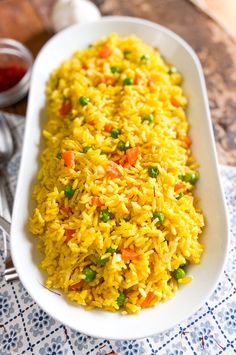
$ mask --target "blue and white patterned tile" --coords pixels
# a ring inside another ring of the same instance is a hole
[[[0,323],[4,320],[9,319],[8,320],[16,318],[19,313],[19,307],[17,303],[17,300],[13,291],[12,287],[4,282],[0,290]]]
[[[41,338],[55,329],[58,325],[55,320],[46,313],[35,304],[34,306],[28,309],[24,312],[24,318],[27,332],[28,332],[30,339],[31,342],[34,343]]]
[[[43,341],[40,342],[33,346],[33,353],[39,355],[69,355],[73,354],[73,352],[70,347],[69,343],[67,342],[65,337],[63,333],[57,332],[54,334],[52,334]]]
[[[96,343],[97,345],[98,340],[94,338],[81,333],[76,331],[69,328],[65,328],[67,329],[67,333],[70,339],[72,345],[76,353],[81,354],[85,354],[95,347]]]
[[[189,340],[191,345],[193,349],[197,355],[207,355],[218,354],[220,350],[224,350],[227,345],[227,339],[225,339],[218,327],[211,316],[209,315],[207,318],[196,323],[188,329],[189,333]]]
[[[17,354],[20,352],[23,347],[23,344],[25,335],[20,317],[18,320],[13,323],[13,322],[8,325],[5,326],[0,329],[0,354],[8,355]]]
[[[152,350],[155,349],[159,351],[163,348],[165,347],[177,337],[180,331],[179,327],[177,326],[165,332],[163,332],[159,334],[149,338],[148,339],[149,344]]]
[[[117,350],[114,346],[114,343],[113,346],[109,340],[101,339],[96,339],[96,345],[89,351],[83,354],[84,355],[119,355],[117,354]]]
[[[164,348],[157,352],[158,355],[187,355],[194,354],[193,350],[192,350],[184,336],[183,338],[180,336],[178,337]],[[155,354],[155,351],[152,351],[154,352],[150,354]]]
[[[2,289],[0,293],[0,320],[1,324],[6,318],[11,318],[13,317],[15,312],[14,312],[16,305],[15,305],[13,300],[14,300],[13,296],[10,292],[10,290],[5,289]]]
[[[229,248],[230,252],[236,252],[236,231],[233,233],[235,233],[234,237],[233,234],[230,230],[230,237],[231,235],[230,239]],[[236,219],[235,217],[235,222],[234,222],[236,226]]]
[[[235,227],[236,223],[236,169],[224,168],[222,170],[222,177],[225,194],[229,218],[230,241],[229,251],[235,250],[236,246],[236,231]]]
[[[19,300],[21,304],[22,309],[23,308],[35,303],[24,287],[21,282],[18,282],[16,286],[16,291],[18,295]]]
[[[226,265],[226,271],[229,278],[234,286],[236,287],[236,250],[235,248],[234,252],[229,253],[228,258]]]
[[[215,290],[208,300],[207,303],[211,309],[212,308],[217,307],[218,304],[223,300],[233,293],[234,289],[232,282],[230,280],[225,273],[223,273],[219,283],[218,284]]]
[[[181,322],[179,326],[181,331],[181,334],[187,333],[191,327],[195,326],[196,323],[204,319],[207,319],[209,315],[209,311],[210,312],[208,307],[205,303],[201,308],[190,317],[185,320],[186,321]]]
[[[236,351],[236,336],[234,340],[230,342],[230,346],[233,350],[234,348],[235,353],[236,353],[235,349]]]
[[[127,340],[121,341],[117,340],[119,341],[115,341],[115,346],[113,347],[117,350],[114,350],[120,355],[138,355],[145,354],[146,345],[144,341],[145,340]]]
[[[234,295],[230,297],[217,308],[212,312],[213,314],[214,319],[220,329],[223,333],[226,338],[230,341],[234,341],[236,338],[236,302],[235,293]]]
[[[233,343],[228,343],[226,348],[222,351],[222,350],[216,355],[235,355],[236,351],[236,349]]]

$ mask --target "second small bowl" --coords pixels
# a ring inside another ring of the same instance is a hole
[[[17,102],[23,98],[27,93],[29,88],[31,72],[33,62],[33,58],[31,53],[24,45],[17,41],[12,39],[5,38],[0,40],[0,108],[8,106]]]

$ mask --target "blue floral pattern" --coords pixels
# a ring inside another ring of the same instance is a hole
[[[24,287],[20,282],[18,286],[18,291],[20,295],[20,299],[22,300],[25,305],[32,304],[32,299]]]
[[[117,347],[117,352],[120,353],[120,352],[125,355],[143,354],[145,353],[145,349],[143,347],[143,343],[142,341],[130,340],[126,340],[124,341],[118,341],[115,343]]]
[[[46,343],[39,351],[40,355],[64,355],[68,354],[67,349],[63,349],[64,342],[63,342],[61,337],[60,336],[56,338],[54,338],[52,339],[51,344]]]
[[[51,326],[55,324],[55,320],[42,310],[37,308],[36,308],[32,310],[32,311],[28,316],[28,324],[32,325],[30,329],[34,336],[39,335],[37,334],[43,335],[44,332],[46,328],[46,330],[50,330]]]
[[[235,255],[236,249],[235,249],[233,254],[232,252],[229,256],[227,265],[228,273],[233,283],[236,284],[236,259]]]
[[[19,350],[23,345],[22,341],[23,337],[24,336],[20,335],[20,328],[18,324],[17,324],[13,326],[10,326],[8,331],[5,329],[0,335],[0,342],[1,346],[0,349],[0,353],[5,355],[10,354]]]
[[[75,340],[74,343],[77,350],[82,351],[84,349],[88,349],[89,344],[91,345],[95,344],[95,339],[89,336],[82,334],[78,332],[72,331],[71,338]]]
[[[219,316],[221,321],[225,326],[227,330],[230,334],[232,334],[236,335],[236,302],[232,302],[226,307],[228,308],[223,308],[223,309],[220,313],[219,311]]]
[[[221,174],[226,197],[230,219],[230,230],[231,236],[229,257],[225,272],[220,281],[215,291],[204,306],[195,314],[183,323],[168,331],[146,339],[127,341],[111,341],[92,338],[63,326],[53,319],[37,306],[19,281],[5,285],[4,280],[0,280],[0,354],[7,355],[20,354],[59,355],[117,355],[159,355],[187,355],[191,354],[204,355],[226,355],[235,353],[236,345],[236,290],[235,286],[236,276],[236,169],[221,167]],[[6,114],[6,118],[14,134],[16,152],[8,166],[8,182],[13,195],[15,189],[16,179],[20,158],[20,152],[25,119]],[[3,249],[2,238],[0,238],[0,270],[3,270]]]
[[[223,282],[219,282],[218,286],[217,287],[214,292],[210,298],[210,299],[214,301],[215,300],[219,300],[221,293],[224,291]]]
[[[1,294],[0,295],[0,319],[4,318],[5,317],[10,315],[14,311],[13,308],[13,301],[12,303],[11,298],[9,292],[5,291]]]
[[[193,342],[193,343],[202,344],[202,348],[209,348],[214,342],[214,337],[212,333],[213,329],[214,331],[214,326],[213,328],[208,320],[205,324],[202,323],[196,327],[195,331],[192,336]]]
[[[155,343],[162,344],[166,342],[174,333],[175,335],[175,333],[174,329],[170,329],[172,330],[169,330],[165,332],[161,333],[157,335],[152,338]]]
[[[171,350],[169,349],[168,348],[165,354],[166,355],[185,355],[187,350],[185,346],[180,342],[179,342],[175,344],[174,343]]]

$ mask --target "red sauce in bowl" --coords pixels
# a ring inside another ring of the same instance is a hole
[[[24,76],[27,70],[27,67],[21,63],[13,62],[12,62],[7,65],[1,66],[0,67],[0,92],[2,92],[8,90],[16,85]]]

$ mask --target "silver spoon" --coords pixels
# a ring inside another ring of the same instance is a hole
[[[6,281],[14,280],[14,279],[18,278],[16,271],[14,267],[9,249],[7,247],[7,238],[6,234],[10,235],[9,234],[10,230],[10,225],[11,217],[7,200],[7,196],[6,194],[4,172],[7,164],[12,156],[14,151],[14,146],[12,136],[10,130],[8,126],[5,118],[3,114],[0,114],[0,216],[3,218],[0,218],[0,226],[3,232],[4,246],[5,269],[4,274]]]

